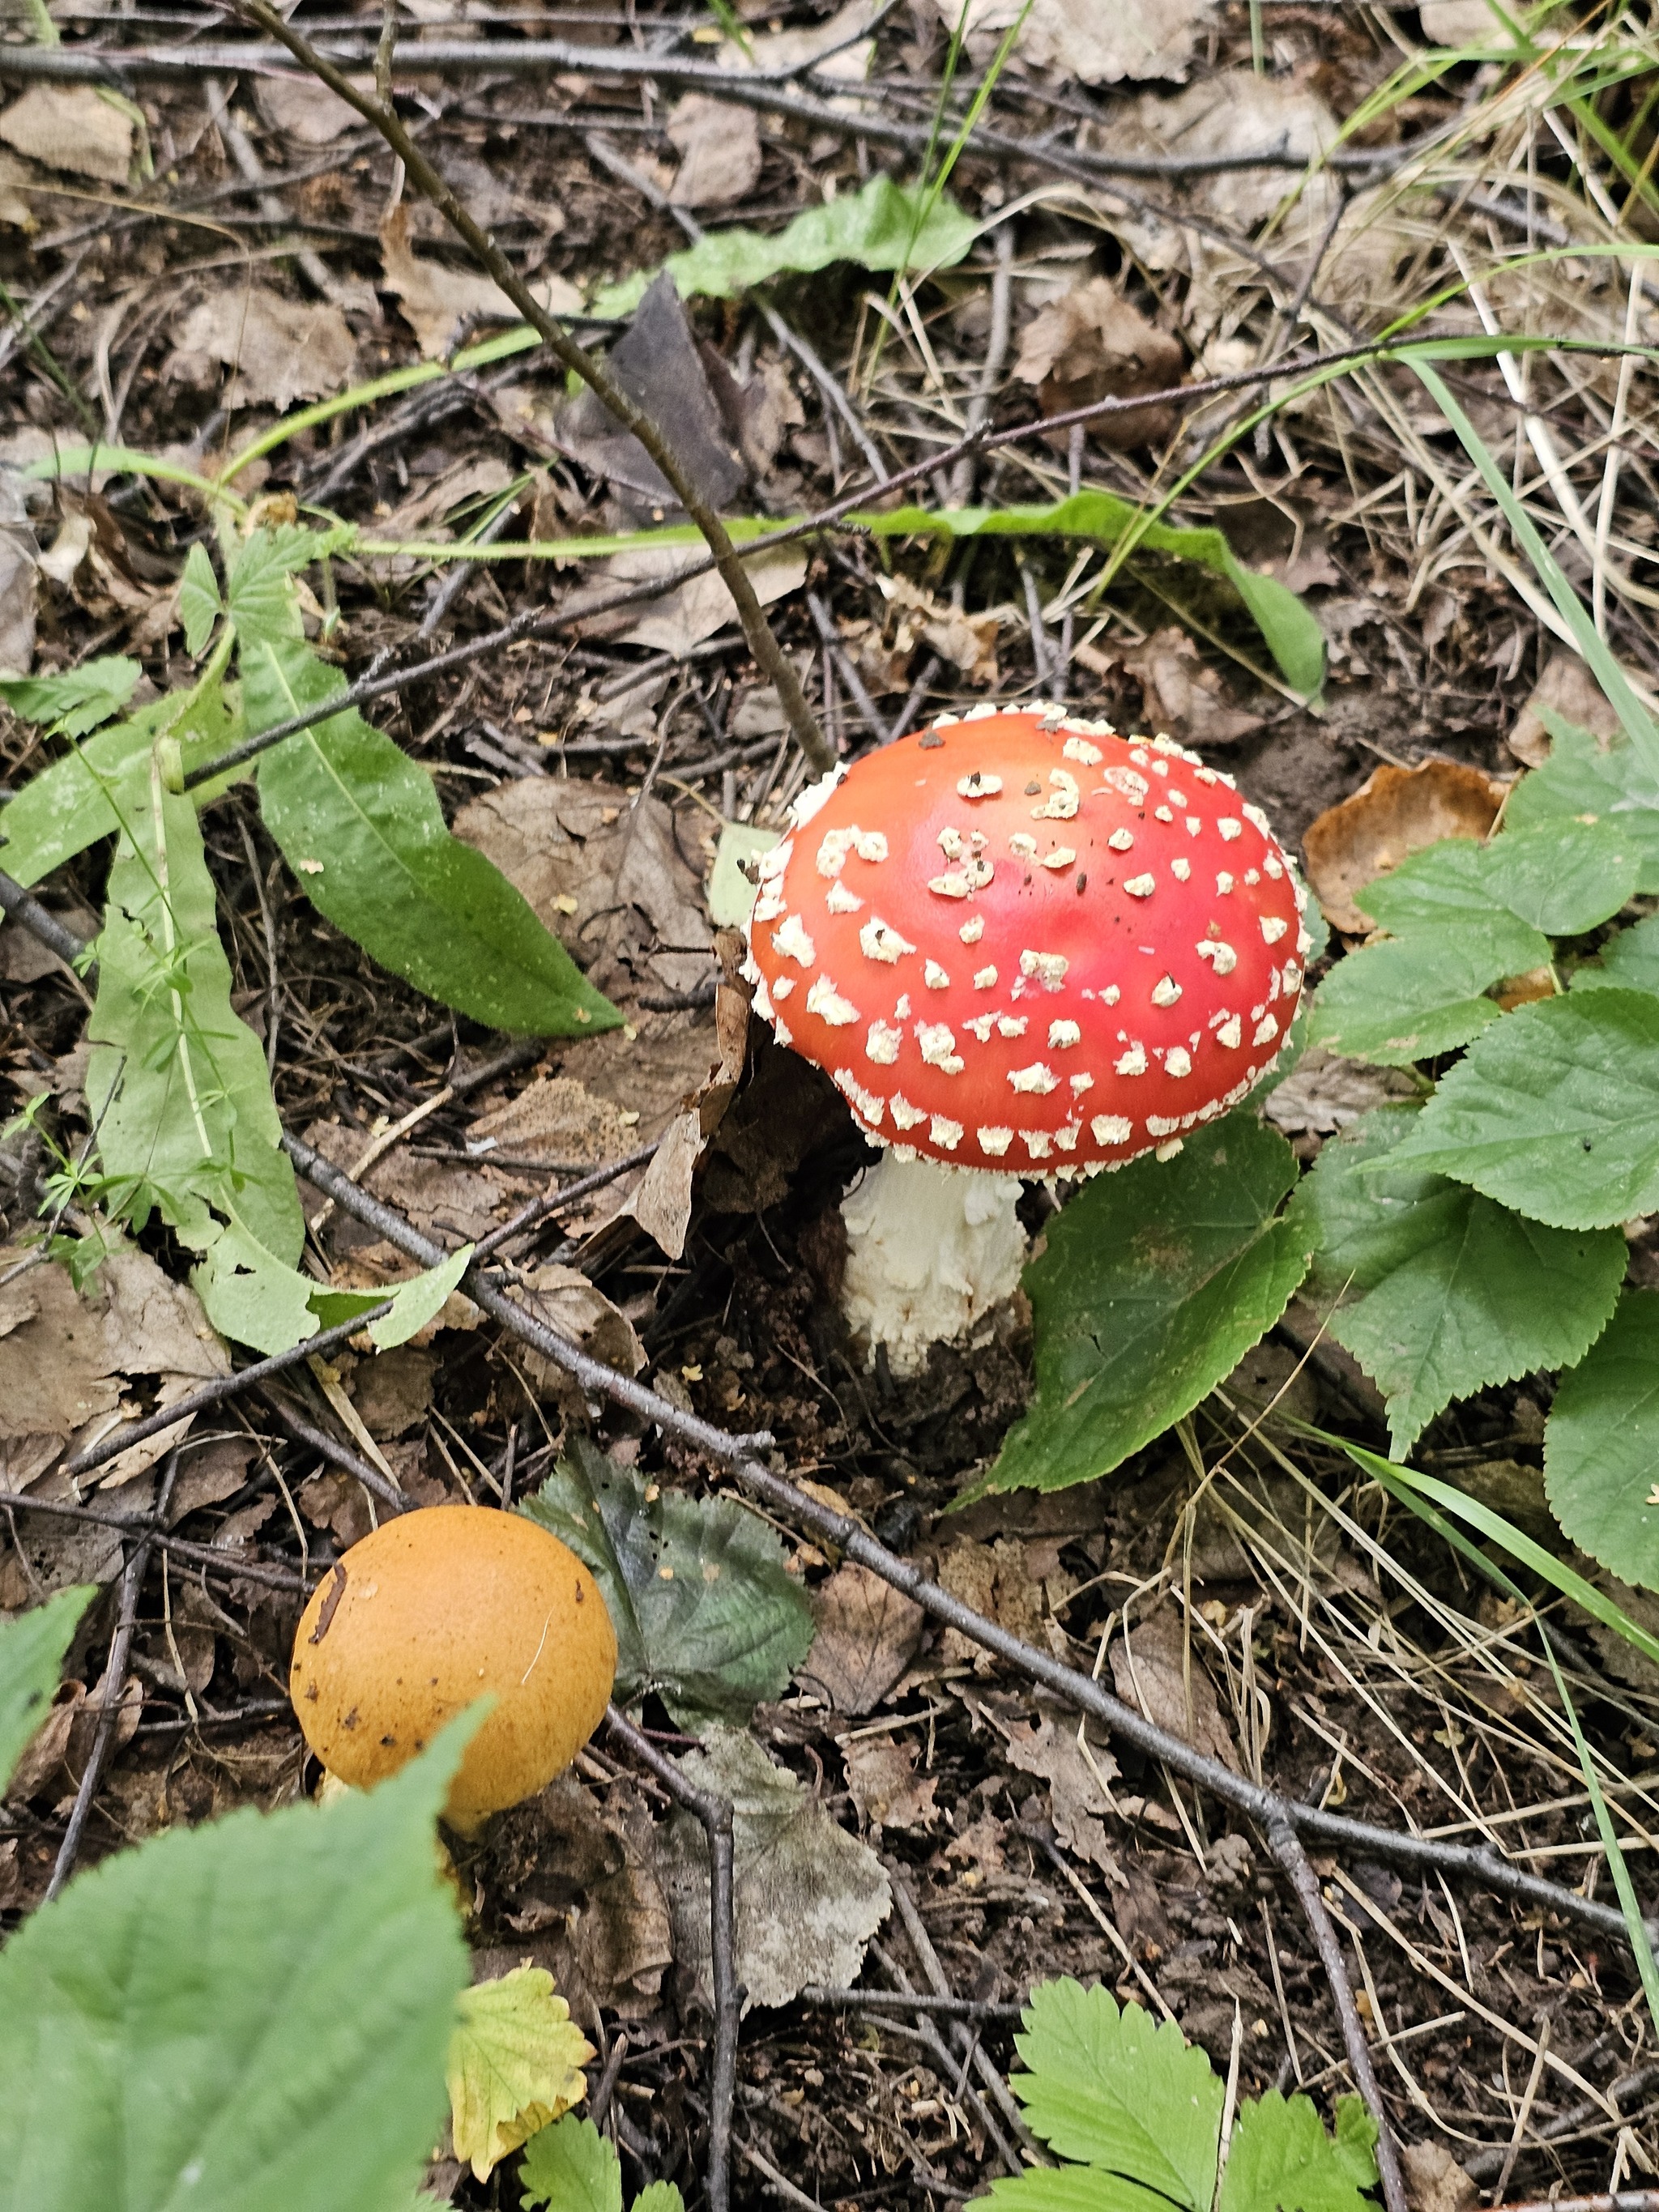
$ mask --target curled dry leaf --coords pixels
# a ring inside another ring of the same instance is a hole
[[[0,116],[0,139],[24,155],[60,171],[125,185],[131,167],[134,125],[127,110],[90,86],[36,83]]]
[[[479,322],[516,323],[520,319],[518,309],[489,278],[475,271],[453,269],[444,263],[416,256],[409,242],[409,206],[401,201],[383,223],[380,238],[385,289],[395,297],[426,358],[447,356],[467,325]],[[529,288],[547,312],[560,316],[580,312],[582,295],[565,278],[549,275]]]
[[[1172,626],[1157,630],[1121,663],[1127,672],[1138,678],[1142,685],[1145,720],[1154,730],[1209,747],[1236,743],[1261,727],[1261,717],[1234,708],[1224,698],[1219,675],[1202,661],[1194,641],[1184,631]]]
[[[580,1270],[548,1261],[524,1273],[520,1295],[529,1311],[592,1357],[630,1376],[639,1373],[646,1363],[646,1352],[627,1316]],[[580,1388],[566,1370],[526,1346],[514,1349],[514,1364],[545,1397],[554,1400],[574,1419],[582,1419],[586,1402]]]
[[[593,2027],[601,2007],[626,2021],[644,2018],[659,2004],[665,1975],[673,1962],[672,1931],[665,1899],[651,1866],[654,1828],[647,1802],[625,1777],[611,1784],[602,1799],[568,1771],[528,1804],[503,1817],[499,1828],[501,1876],[508,1902],[507,1922],[520,1936],[534,1936],[576,2018]]]
[[[1212,12],[1212,0],[1133,0],[1133,5],[1108,6],[1100,0],[1032,0],[1016,46],[1023,59],[1037,69],[1051,69],[1090,84],[1184,77],[1200,30]],[[970,0],[967,28],[975,51],[1019,21],[1024,0]],[[958,0],[935,0],[945,27],[954,31],[963,14]]]
[[[1103,1746],[1091,1745],[1086,1755],[1079,1741],[1076,1716],[1041,1705],[1036,1720],[1018,1720],[1007,1728],[1006,1755],[1011,1765],[1023,1772],[1042,1778],[1049,1786],[1051,1816],[1058,1841],[1073,1855],[1097,1867],[1112,1882],[1121,1885],[1125,1876],[1108,1843],[1103,1816],[1115,1812],[1109,1787],[1120,1772],[1115,1760]]]
[[[858,1717],[873,1711],[902,1676],[919,1649],[926,1619],[921,1608],[867,1569],[849,1561],[842,1565],[812,1595],[817,1626],[812,1646],[796,1679],[804,1686],[823,1692],[836,1712]]]
[[[1442,2143],[1428,2140],[1419,2143],[1401,2146],[1401,2156],[1405,2175],[1410,2212],[1470,2212],[1480,2196],[1477,2183]],[[1429,29],[1432,4],[1425,4],[1421,9],[1425,37],[1444,36]],[[1472,0],[1439,0],[1440,7],[1449,11],[1470,6]],[[1486,0],[1473,0],[1474,5],[1484,7]]]
[[[1291,1074],[1269,1091],[1263,1109],[1266,1118],[1288,1135],[1309,1133],[1328,1135],[1354,1121],[1389,1097],[1413,1096],[1416,1087],[1401,1070],[1375,1068],[1329,1053],[1316,1044],[1306,1050]]]
[[[750,1001],[744,992],[723,981],[716,989],[714,1042],[720,1059],[667,1129],[629,1205],[629,1211],[672,1260],[684,1255],[696,1174],[737,1091],[747,1056]]]
[[[1529,768],[1539,768],[1550,756],[1553,740],[1545,717],[1547,713],[1577,727],[1586,729],[1605,743],[1618,735],[1620,720],[1583,661],[1577,653],[1563,650],[1553,653],[1507,737],[1508,749]]]
[[[1397,867],[1409,854],[1449,838],[1483,839],[1490,834],[1508,792],[1508,784],[1472,766],[1432,757],[1409,770],[1389,765],[1380,766],[1352,796],[1317,816],[1303,839],[1307,877],[1331,926],[1350,935],[1369,933],[1376,925],[1358,902],[1358,893],[1370,882]]]
[[[1111,1648],[1111,1666],[1118,1698],[1140,1712],[1147,1720],[1237,1772],[1242,1771],[1232,1735],[1222,1716],[1215,1689],[1199,1657],[1196,1644],[1188,1650],[1185,1626],[1179,1614],[1167,1605],[1152,1613]]]
[[[666,134],[683,157],[669,196],[672,204],[690,208],[726,206],[744,198],[759,180],[763,157],[757,112],[696,93],[683,97],[670,113]]]
[[[1040,310],[1025,331],[1013,374],[1022,382],[1037,386],[1042,410],[1047,415],[1083,407],[1109,398],[1125,398],[1169,388],[1181,379],[1185,357],[1179,342],[1156,328],[1104,278],[1094,276]],[[1174,408],[1165,404],[1108,416],[1087,426],[1095,442],[1120,452],[1164,441],[1176,421]],[[1055,433],[1050,442],[1064,444],[1069,434]]]
[[[970,616],[899,575],[878,577],[878,585],[897,615],[890,651],[907,665],[918,641],[954,665],[973,683],[994,685],[999,677],[996,647],[1001,617],[994,610]]]
[[[919,1776],[916,1771],[920,1752],[918,1745],[885,1736],[841,1741],[848,1790],[862,1819],[874,1828],[906,1831],[930,1829],[939,1817],[934,1799],[938,1780],[934,1775]]]
[[[222,367],[234,372],[224,395],[229,406],[271,406],[284,410],[297,400],[330,397],[349,382],[356,368],[355,343],[340,308],[326,301],[301,301],[262,286],[232,284],[197,302],[176,330],[174,349],[165,364],[165,374],[192,385],[207,385]]]

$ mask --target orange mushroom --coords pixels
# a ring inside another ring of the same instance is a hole
[[[519,1514],[477,1507],[448,1505],[414,1510],[383,1525],[343,1555],[310,1599],[295,1632],[289,1690],[306,1741],[330,1773],[354,1787],[371,1787],[419,1753],[450,1719],[488,1693],[495,1703],[470,1742],[452,1784],[444,1816],[461,1834],[474,1834],[489,1815],[535,1794],[573,1759],[602,1718],[615,1680],[617,1636],[598,1585],[583,1563],[556,1536]]]

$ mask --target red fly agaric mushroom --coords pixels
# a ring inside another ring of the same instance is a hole
[[[1240,1102],[1275,1061],[1297,1008],[1309,939],[1299,921],[1306,896],[1261,811],[1240,800],[1232,781],[1167,738],[1124,738],[1106,725],[1039,706],[948,716],[836,772],[800,795],[784,840],[762,860],[750,938],[756,1005],[781,1041],[827,1070],[884,1158],[842,1203],[849,1243],[844,1307],[902,1373],[923,1364],[929,1342],[953,1336],[1017,1284],[1025,1243],[1013,1210],[1021,1177],[1097,1173],[1151,1152],[1169,1158],[1188,1131]]]

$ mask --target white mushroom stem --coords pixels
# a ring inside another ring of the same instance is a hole
[[[1014,1209],[1022,1188],[1018,1178],[981,1170],[956,1170],[925,1158],[903,1161],[888,1151],[842,1200],[841,1211],[848,1241],[842,1308],[852,1332],[867,1336],[872,1362],[878,1344],[885,1344],[890,1370],[899,1376],[916,1374],[926,1365],[930,1345],[961,1337],[981,1316],[1018,1288],[1028,1243]]]

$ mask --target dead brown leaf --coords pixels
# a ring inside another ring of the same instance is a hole
[[[313,147],[331,143],[348,130],[362,125],[356,110],[314,77],[266,76],[258,79],[257,95],[259,109],[269,125],[301,144]],[[372,90],[373,78],[353,78],[364,91]]]
[[[1605,744],[1620,732],[1620,718],[1578,654],[1563,650],[1553,653],[1507,737],[1508,749],[1531,769],[1540,767],[1549,757],[1553,742],[1540,710],[1547,708],[1568,723],[1590,732]]]
[[[1231,1733],[1224,1720],[1215,1690],[1194,1647],[1189,1655],[1183,1621],[1173,1607],[1164,1606],[1111,1647],[1111,1663],[1117,1695],[1151,1723],[1237,1773],[1242,1771]]]
[[[921,1747],[911,1742],[883,1737],[841,1742],[849,1792],[862,1820],[874,1828],[905,1831],[931,1828],[939,1816],[934,1800],[938,1777],[915,1773]]]
[[[1409,854],[1448,838],[1483,839],[1490,834],[1509,787],[1505,782],[1469,765],[1433,757],[1409,770],[1386,764],[1378,768],[1352,795],[1317,816],[1305,832],[1304,844],[1308,879],[1330,925],[1349,935],[1368,933],[1375,925],[1357,902],[1357,894],[1366,884],[1397,867]]]
[[[1291,1074],[1268,1093],[1263,1109],[1266,1118],[1287,1134],[1313,1133],[1326,1136],[1348,1126],[1389,1097],[1416,1096],[1416,1087],[1402,1071],[1370,1068],[1312,1046],[1305,1051]]]
[[[1401,2147],[1410,2212],[1468,2212],[1479,2200],[1479,2185],[1443,2145],[1431,2139]],[[1431,3],[1422,7],[1425,37],[1444,36],[1428,28]],[[1441,8],[1468,6],[1469,0],[1438,0]],[[1484,0],[1475,0],[1476,5],[1484,5]]]
[[[570,1773],[496,1824],[495,1845],[510,1925],[522,1936],[545,1936],[545,1961],[578,2021],[592,2024],[600,2006],[626,2021],[642,2019],[655,2010],[673,1954],[672,1926],[665,1895],[653,1869],[653,1823],[647,1803],[629,1781],[614,1782],[602,1798]]]
[[[1047,1642],[1046,1621],[1050,1611],[1072,1590],[1072,1582],[1053,1562],[1057,1547],[1040,1547],[1048,1556],[1034,1559],[1018,1538],[1000,1536],[989,1544],[966,1538],[958,1540],[945,1554],[938,1572],[941,1587],[1010,1632],[1042,1648]],[[956,1629],[946,1628],[942,1642],[941,1653],[948,1664],[972,1663],[977,1672],[988,1672],[994,1664],[988,1655]]]
[[[592,1093],[572,1078],[538,1076],[509,1103],[476,1117],[468,1131],[469,1144],[476,1147],[482,1140],[493,1139],[490,1149],[504,1154],[582,1168],[596,1167],[636,1148],[638,1117]]]
[[[88,85],[36,83],[0,116],[0,139],[21,154],[58,170],[118,184],[126,183],[132,161],[133,122],[124,109]]]
[[[283,411],[297,401],[331,396],[351,380],[356,365],[356,345],[340,308],[327,301],[295,300],[264,286],[229,285],[196,303],[176,330],[174,350],[164,365],[164,374],[191,385],[211,384],[221,368],[234,371],[223,397],[232,407],[270,406]]]
[[[716,988],[714,1043],[720,1059],[665,1133],[627,1209],[672,1260],[684,1255],[696,1180],[710,1144],[736,1094],[746,1063],[750,1004],[745,991],[723,981]]]
[[[1097,1867],[1112,1882],[1122,1883],[1122,1870],[1107,1840],[1103,1816],[1115,1811],[1109,1787],[1120,1771],[1106,1747],[1090,1746],[1093,1765],[1079,1744],[1075,1717],[1040,1706],[1037,1720],[1015,1722],[1007,1729],[1006,1756],[1015,1768],[1043,1779],[1049,1785],[1051,1816],[1057,1839],[1073,1855]]]
[[[873,1711],[903,1675],[920,1646],[926,1620],[921,1608],[863,1566],[849,1562],[842,1564],[811,1596],[817,1626],[811,1648],[796,1678],[801,1683],[823,1693],[836,1712],[859,1717]]]
[[[596,1358],[632,1377],[646,1365],[646,1352],[628,1316],[578,1269],[552,1262],[544,1262],[523,1275],[520,1300],[538,1319]],[[514,1347],[514,1364],[532,1386],[576,1419],[585,1413],[584,1394],[566,1370],[527,1346]]]
[[[0,670],[27,674],[33,667],[35,643],[38,556],[33,532],[29,526],[24,485],[15,471],[0,467]]]
[[[678,848],[672,810],[653,794],[635,799],[617,786],[550,777],[527,777],[498,786],[470,803],[455,817],[454,833],[494,860],[602,990],[612,996],[643,987],[686,992],[706,978],[712,964],[713,939],[702,902],[700,873]]]
[[[907,659],[919,641],[953,664],[974,684],[995,684],[999,677],[996,648],[1001,616],[994,609],[977,615],[969,615],[898,574],[878,577],[878,586],[897,615],[890,651]]]
[[[1020,381],[1036,386],[1043,413],[1053,415],[1104,400],[1165,389],[1180,381],[1185,357],[1179,342],[1148,322],[1106,279],[1094,276],[1038,311],[1024,333],[1013,374]],[[1167,439],[1177,417],[1167,403],[1104,417],[1087,426],[1092,440],[1114,450],[1127,451]],[[1055,433],[1052,441],[1065,444],[1068,433]]]
[[[668,197],[673,204],[694,209],[709,206],[728,206],[748,195],[760,178],[763,159],[757,115],[754,111],[694,92],[678,100],[667,120],[666,134],[683,158]]]
[[[478,322],[515,323],[521,319],[518,310],[489,276],[416,255],[410,244],[410,210],[402,201],[383,223],[380,238],[385,289],[395,297],[426,359],[447,356],[465,326]],[[539,303],[553,315],[579,313],[584,303],[575,287],[561,276],[550,274],[529,287]]]
[[[1200,659],[1196,644],[1182,629],[1171,626],[1157,630],[1122,661],[1123,668],[1139,679],[1142,686],[1145,720],[1155,731],[1207,746],[1232,744],[1261,727],[1261,717],[1230,706],[1223,696],[1220,676]]]
[[[1034,0],[1016,46],[1022,58],[1038,70],[1052,70],[1089,84],[1184,77],[1200,29],[1211,12],[1212,0],[1134,0],[1132,5],[1109,6],[1098,0]],[[1023,0],[971,0],[967,27],[975,51],[1019,21]],[[957,0],[935,0],[945,27],[954,32],[962,12]]]
[[[313,1527],[328,1528],[342,1551],[367,1536],[374,1524],[362,1486],[336,1469],[313,1477],[298,1489],[297,1502],[301,1514]]]
[[[31,201],[27,196],[28,185],[37,181],[27,165],[4,155],[0,155],[0,225],[31,233],[40,227]]]
[[[437,1362],[431,1352],[408,1343],[388,1350],[362,1362],[350,1377],[350,1399],[365,1426],[377,1442],[387,1442],[404,1435],[423,1419],[431,1406]]]

